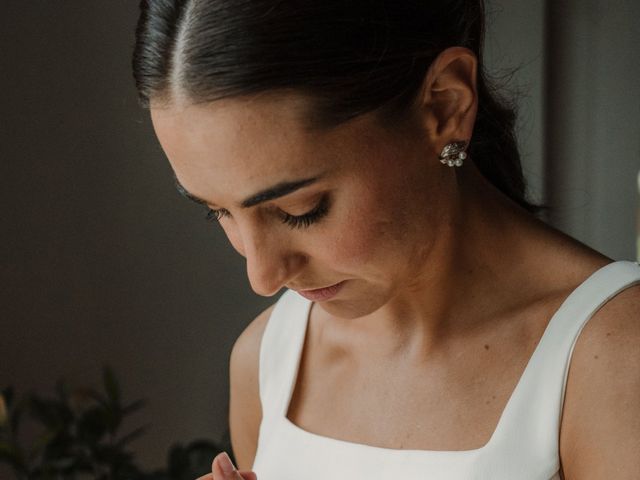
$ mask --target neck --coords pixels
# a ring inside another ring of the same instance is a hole
[[[523,287],[514,282],[515,268],[524,258],[527,243],[521,241],[523,231],[539,221],[500,192],[484,178],[472,163],[456,171],[454,200],[447,215],[439,229],[438,237],[425,262],[389,302],[366,318],[356,328],[362,329],[364,325],[371,334],[364,342],[380,341],[379,351],[391,354],[400,352],[404,355],[417,351],[422,355],[427,355],[449,344],[450,340],[494,317],[496,305],[504,305],[517,297],[516,292]]]

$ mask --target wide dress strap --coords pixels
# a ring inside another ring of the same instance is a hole
[[[521,457],[523,447],[529,451],[532,463],[545,461],[559,452],[559,435],[567,378],[573,351],[577,340],[586,323],[606,302],[625,289],[640,283],[640,266],[634,261],[617,261],[609,264],[596,271],[569,295],[550,320],[541,339],[515,389],[502,415],[495,440],[496,444],[507,458],[512,455]]]
[[[286,290],[278,300],[272,312],[264,331],[260,349],[259,386],[264,423],[263,427],[268,428],[270,420],[286,414],[283,410],[288,405],[288,397],[294,381],[296,377],[299,360],[303,346],[311,303],[292,290]]]

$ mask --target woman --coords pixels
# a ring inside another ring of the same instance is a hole
[[[540,208],[527,201],[514,132],[514,113],[498,99],[485,77],[482,65],[483,1],[408,1],[142,0],[134,57],[134,73],[141,101],[149,107],[155,131],[174,171],[179,191],[209,209],[208,218],[219,222],[235,249],[246,258],[249,281],[255,293],[269,297],[286,288],[277,303],[257,317],[236,341],[231,355],[230,429],[238,471],[223,453],[215,458],[208,478],[276,480],[299,479],[567,479],[636,478],[640,468],[640,353],[640,266],[631,262],[616,262],[537,220]]]

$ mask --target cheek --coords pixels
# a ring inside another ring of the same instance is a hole
[[[368,271],[372,272],[387,268],[386,263],[395,261],[402,244],[399,240],[406,237],[401,226],[394,217],[393,212],[381,210],[376,202],[368,202],[358,205],[352,205],[341,220],[336,232],[331,235],[326,247],[326,255],[337,268],[356,269],[364,273]]]
[[[336,237],[330,254],[335,256],[334,265],[343,265],[353,271],[362,272],[363,276],[380,279],[383,283],[404,276],[426,261],[439,228],[438,209],[424,208],[430,200],[422,197],[419,192],[411,192],[410,188],[404,189],[402,195],[397,194],[400,189],[392,185],[393,188],[360,189],[357,202],[353,202],[341,221],[340,235]]]

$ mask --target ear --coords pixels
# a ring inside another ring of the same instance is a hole
[[[440,154],[445,145],[453,141],[462,140],[470,141],[472,134],[477,112],[477,58],[471,50],[461,47],[452,47],[441,52],[431,65],[425,77],[420,100],[420,108],[422,123],[425,131],[436,155]]]

